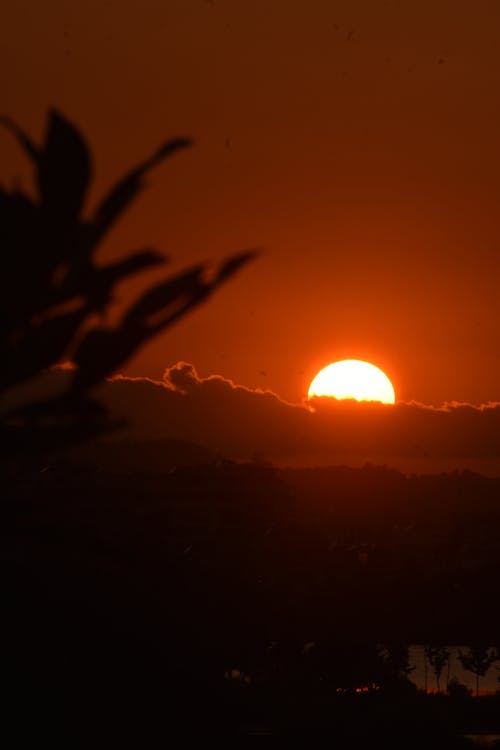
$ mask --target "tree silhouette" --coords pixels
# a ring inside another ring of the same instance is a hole
[[[225,281],[255,256],[255,251],[249,250],[231,256],[214,269],[206,263],[200,263],[153,286],[131,305],[114,328],[104,326],[102,314],[111,304],[115,287],[121,281],[143,270],[164,264],[167,259],[154,249],[142,248],[114,263],[104,266],[95,265],[95,254],[102,240],[144,187],[144,179],[151,169],[178,151],[192,145],[188,138],[175,138],[167,141],[151,155],[120,178],[100,202],[90,219],[82,218],[82,211],[92,176],[92,158],[84,137],[60,112],[53,110],[48,114],[45,138],[40,146],[9,118],[0,118],[0,123],[12,133],[33,165],[37,196],[35,200],[16,188],[10,192],[0,187],[0,241],[3,252],[3,268],[0,282],[1,300],[0,349],[3,363],[0,375],[0,393],[27,380],[65,358],[70,358],[76,366],[66,393],[54,400],[33,403],[3,414],[2,430],[11,436],[15,426],[29,427],[36,432],[49,418],[52,438],[57,424],[65,440],[102,430],[103,411],[87,397],[89,389],[111,375],[137,352],[144,343],[179,320],[195,307],[203,302]]]
[[[467,653],[459,652],[458,657],[464,669],[473,673],[476,678],[476,698],[479,694],[479,677],[484,677],[494,662],[499,658],[497,649],[479,646],[469,648]]]
[[[425,648],[425,659],[428,661],[432,668],[436,679],[437,691],[439,694],[440,690],[440,678],[443,670],[446,665],[449,664],[450,656],[449,650],[444,646],[435,646],[427,645]]]

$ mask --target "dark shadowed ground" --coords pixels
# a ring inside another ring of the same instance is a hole
[[[500,579],[499,509],[497,501],[500,481],[469,474],[409,478],[386,468],[279,471],[265,465],[236,465],[195,445],[133,445],[137,464],[149,467],[141,472],[129,457],[132,445],[115,446],[95,464],[23,462],[22,474],[13,460],[2,510],[2,574],[5,605],[2,678],[7,694],[7,718],[13,718],[20,734],[62,735],[72,743],[97,736],[102,724],[111,735],[152,732],[167,740],[176,732],[219,737],[267,733],[309,740],[314,737],[342,738],[343,747],[370,746],[382,737],[386,746],[466,747],[463,731],[497,728],[498,697],[474,699],[465,691],[454,696],[425,696],[410,683],[406,647],[412,643],[498,644]]]

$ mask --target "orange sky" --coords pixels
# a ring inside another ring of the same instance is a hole
[[[282,0],[109,0],[17,1],[2,9],[0,29],[1,108],[38,138],[48,106],[55,105],[84,129],[94,150],[98,172],[93,197],[115,176],[170,135],[193,135],[198,145],[156,170],[147,191],[103,248],[103,258],[150,243],[172,255],[174,269],[198,259],[218,258],[249,246],[264,246],[265,254],[178,327],[149,345],[131,364],[127,373],[160,378],[165,367],[181,359],[194,363],[202,376],[219,373],[249,387],[268,387],[289,401],[301,401],[315,372],[330,361],[345,358],[371,359],[391,376],[399,398],[437,404],[445,400],[481,402],[500,400],[499,265],[500,227],[497,208],[500,196],[500,52],[498,45],[500,6],[495,0],[406,0],[402,2],[311,0],[307,4]],[[10,136],[0,134],[1,179],[6,185],[29,174]]]

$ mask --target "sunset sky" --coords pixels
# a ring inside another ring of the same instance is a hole
[[[331,361],[353,357],[374,362],[389,375],[399,400],[438,405],[447,400],[477,404],[500,400],[500,226],[498,206],[500,199],[500,4],[494,0],[393,0],[311,0],[307,3],[281,0],[44,0],[18,0],[2,9],[0,28],[1,109],[39,139],[48,107],[55,106],[80,127],[89,139],[96,161],[93,201],[114,178],[170,135],[194,136],[196,147],[175,157],[152,173],[147,190],[102,249],[103,260],[145,245],[154,245],[172,257],[171,271],[198,260],[217,259],[247,247],[263,247],[263,256],[233,279],[203,308],[145,348],[124,373],[161,380],[164,369],[182,359],[193,364],[202,378],[217,374],[249,388],[268,388],[290,403],[301,403],[316,372]],[[29,171],[10,135],[0,133],[0,158],[3,184],[28,183]],[[139,283],[122,287],[122,301],[126,301]],[[150,284],[157,270],[139,282]]]

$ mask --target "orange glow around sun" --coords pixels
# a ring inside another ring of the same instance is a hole
[[[384,372],[374,365],[360,360],[343,360],[331,364],[322,369],[311,382],[308,393],[308,398],[321,397],[331,397],[339,400],[346,399],[353,399],[357,401],[375,401],[387,404],[394,404],[396,399],[393,385]]]

